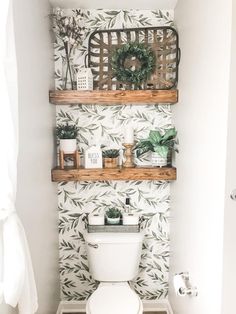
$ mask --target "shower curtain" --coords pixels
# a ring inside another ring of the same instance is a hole
[[[14,307],[18,306],[19,314],[34,314],[38,309],[37,294],[31,260],[24,229],[16,212],[15,205],[15,201],[17,181],[17,164],[18,142],[18,99],[17,76],[17,67],[16,60],[12,2],[11,0],[2,0],[0,6],[0,98],[1,102],[0,111],[0,303],[4,301],[8,304]]]

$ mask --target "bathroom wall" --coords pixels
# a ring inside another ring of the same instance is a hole
[[[223,245],[223,227],[225,192],[225,174],[229,80],[231,28],[231,0],[187,1],[179,0],[175,12],[175,21],[179,32],[182,55],[179,84],[180,100],[173,110],[173,118],[179,132],[180,144],[180,153],[177,157],[178,173],[178,180],[171,187],[171,196],[172,202],[170,234],[171,241],[170,248],[170,291],[169,298],[176,314],[221,313],[221,300]],[[193,286],[198,286],[199,294],[197,298],[183,297],[176,297],[173,290],[172,281],[174,273],[189,270]]]
[[[48,15],[51,10],[47,0],[14,0],[14,11],[18,65],[19,89],[19,147],[18,176],[17,211],[24,225],[28,239],[34,268],[39,299],[39,309],[37,314],[55,314],[59,301],[58,241],[57,223],[58,225],[56,186],[51,182],[50,171],[55,159],[54,148],[54,141],[52,128],[55,118],[55,107],[48,103],[48,92],[53,82],[53,51],[49,32],[50,26]],[[8,314],[8,310],[0,308],[0,314]]]
[[[94,212],[100,212],[110,205],[122,207],[127,194],[131,199],[132,210],[144,214],[146,221],[144,225],[145,235],[139,274],[133,283],[134,287],[143,299],[153,300],[166,298],[168,294],[169,250],[169,203],[170,199],[169,188],[169,183],[154,181],[150,182],[132,181],[108,181],[103,182],[75,182],[58,184],[59,227],[61,300],[83,300],[88,298],[97,285],[91,277],[89,272],[83,234],[85,230],[83,219],[85,213]],[[135,130],[135,138],[141,138],[147,135],[150,129],[157,127],[171,127],[171,106],[120,106],[116,107],[75,105],[77,106],[57,106],[57,123],[71,121],[76,122],[79,127],[79,133],[78,137],[80,149],[85,149],[93,142],[93,138],[100,143],[104,141],[120,146],[123,139],[123,131],[128,124],[133,123]],[[84,24],[91,32],[97,29],[148,26],[173,25],[173,11],[127,10],[102,10],[84,10],[85,15]],[[60,44],[55,46],[55,56],[56,88],[61,88],[61,78],[62,66]],[[75,64],[83,65],[84,59],[83,50],[78,51],[74,59]],[[66,14],[71,15],[74,11],[68,10]],[[82,46],[87,47],[87,39]]]
[[[135,8],[142,9],[151,9],[156,10],[157,8],[162,9],[172,9],[176,6],[177,0],[149,0],[147,4],[143,0],[139,0],[131,1],[121,0],[118,2],[115,0],[110,0],[109,2],[106,0],[100,0],[99,2],[96,0],[80,0],[78,4],[78,0],[49,0],[53,7],[68,8],[76,8],[80,5],[80,8],[101,9],[99,8],[114,9],[121,9],[119,8],[127,9],[131,9]]]
[[[236,61],[235,57],[236,53],[236,40],[235,36],[236,30],[236,5],[235,1],[232,1],[232,32],[231,63],[230,67],[231,71],[230,76],[230,95],[229,100],[228,123],[227,153],[226,172],[225,206],[224,219],[224,254],[223,267],[222,306],[222,314],[231,314],[235,307],[235,291],[236,273],[235,269],[236,261],[235,243],[236,233],[235,225],[236,217],[236,202],[230,198],[231,191],[236,188],[236,147],[235,143],[236,125],[236,105],[235,107],[236,99],[235,85],[236,79]]]

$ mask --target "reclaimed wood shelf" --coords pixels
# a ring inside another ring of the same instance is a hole
[[[169,90],[106,90],[81,91],[73,90],[55,90],[49,92],[49,99],[52,104],[64,105],[73,104],[85,104],[110,105],[126,105],[133,104],[137,105],[148,104],[172,104],[177,103],[178,99],[178,90],[174,89]]]
[[[88,169],[82,168],[76,169],[68,167],[63,170],[57,167],[52,170],[52,182],[83,181],[89,181],[124,180],[163,180],[167,181],[176,180],[176,168],[172,167],[146,167],[124,168],[116,168]]]

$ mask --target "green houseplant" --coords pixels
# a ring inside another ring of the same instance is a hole
[[[140,141],[135,147],[136,151],[136,156],[139,157],[148,152],[151,151],[152,155],[151,158],[153,167],[154,166],[163,166],[167,165],[167,157],[169,152],[175,150],[177,153],[178,151],[176,147],[177,142],[176,140],[177,132],[175,128],[171,128],[171,129],[166,130],[162,135],[161,132],[157,130],[151,130],[147,139],[141,140]]]
[[[104,165],[105,168],[116,168],[118,163],[119,151],[118,149],[105,149],[107,150],[103,150],[102,155],[103,155]]]
[[[121,215],[121,211],[119,209],[112,207],[114,208],[109,208],[105,213],[106,220],[108,224],[119,224],[120,222]]]
[[[68,154],[73,153],[77,150],[76,139],[78,132],[78,128],[77,126],[72,124],[67,123],[65,124],[58,124],[56,128],[56,134],[60,141],[60,150]]]

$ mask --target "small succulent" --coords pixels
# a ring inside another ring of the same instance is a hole
[[[59,124],[56,128],[56,134],[59,139],[75,139],[77,136],[78,131],[78,127],[75,125],[71,125],[67,123],[65,124]]]
[[[119,150],[117,149],[107,149],[109,150],[104,150],[102,154],[103,156],[103,158],[117,158],[119,155]]]
[[[120,218],[121,216],[121,211],[119,209],[115,208],[109,208],[105,213],[108,218]]]

